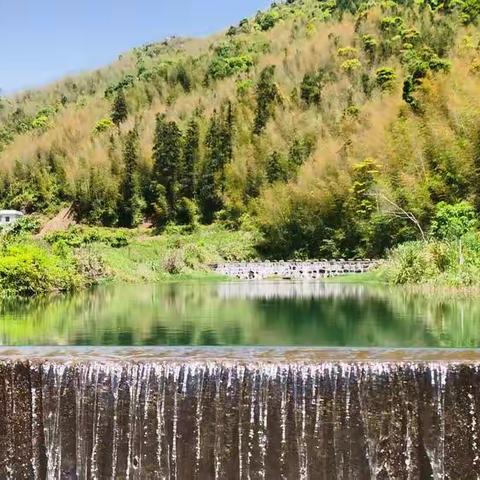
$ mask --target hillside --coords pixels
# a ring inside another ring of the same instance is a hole
[[[467,201],[480,210],[480,34],[477,24],[480,8],[475,0],[438,3],[434,1],[289,0],[227,29],[224,33],[205,39],[170,39],[125,53],[112,66],[0,101],[0,204],[6,207],[52,214],[71,204],[78,222],[107,226],[133,227],[149,219],[157,232],[173,222],[194,228],[197,222],[219,222],[231,229],[258,229],[262,239],[257,247],[263,255],[276,258],[380,256],[396,243],[418,238],[429,226],[436,203]]]

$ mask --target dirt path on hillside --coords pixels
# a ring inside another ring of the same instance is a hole
[[[68,229],[70,226],[75,224],[76,222],[74,221],[72,209],[71,207],[66,207],[59,212],[56,216],[46,222],[42,227],[39,234],[41,236],[57,231],[62,231]]]

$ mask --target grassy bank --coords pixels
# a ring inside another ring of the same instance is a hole
[[[161,235],[153,236],[144,231],[85,227],[76,227],[41,238],[28,229],[19,228],[18,231],[4,232],[0,238],[0,298],[27,297],[56,292],[65,292],[79,289],[107,281],[114,281],[135,283],[168,280],[219,278],[210,270],[210,265],[218,262],[248,259],[254,257],[254,235],[249,232],[231,231],[217,225],[199,228],[192,232],[176,227],[168,229]]]
[[[95,242],[91,247],[91,251],[96,255],[101,258],[109,272],[109,277],[115,280],[129,282],[135,282],[156,281],[164,279],[209,278],[218,278],[211,270],[210,265],[223,261],[231,261],[249,259],[255,255],[253,235],[248,232],[229,231],[219,226],[203,227],[191,233],[185,232],[178,228],[172,228],[160,236],[138,236],[131,238],[127,245],[112,249],[107,243]]]

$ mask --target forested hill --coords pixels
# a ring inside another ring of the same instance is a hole
[[[480,209],[480,37],[478,26],[479,1],[383,0],[289,0],[227,29],[224,33],[204,40],[175,38],[137,48],[107,68],[65,80],[40,90],[26,92],[14,98],[0,99],[0,194],[2,206],[30,212],[52,213],[64,204],[72,204],[78,221],[93,224],[133,227],[147,219],[159,230],[168,223],[222,222],[230,228],[258,228],[263,240],[260,246],[266,255],[281,258],[299,256],[322,257],[376,256],[395,243],[418,237],[428,226],[435,203],[467,200]]]

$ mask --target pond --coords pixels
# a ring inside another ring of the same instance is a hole
[[[43,299],[3,306],[0,316],[0,344],[18,346],[72,345],[83,346],[272,346],[416,348],[433,347],[474,348],[480,346],[480,302],[472,299],[454,299],[410,293],[405,290],[378,285],[280,281],[236,282],[229,281],[209,282],[186,281],[153,285],[109,285],[67,296]]]

